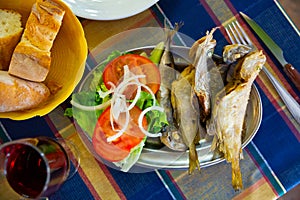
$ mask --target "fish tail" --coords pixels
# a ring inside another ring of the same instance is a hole
[[[195,146],[195,144],[191,144],[189,148],[189,166],[188,173],[190,174],[194,173],[192,172],[197,168],[200,172],[200,164],[198,158],[197,152]]]
[[[241,170],[240,172],[239,158],[234,158],[232,161],[232,185],[235,191],[241,190],[243,188],[242,177]]]
[[[170,25],[169,26],[166,19],[164,22],[165,31],[167,48],[169,46],[174,36],[184,24],[185,23],[181,22],[177,23],[177,21],[174,25],[174,28],[171,28]]]
[[[192,172],[197,168],[200,172],[200,163],[198,157],[197,151],[196,148],[196,144],[199,143],[200,137],[199,133],[198,135],[197,133],[196,135],[193,142],[189,145],[189,166],[188,173],[190,174],[194,173]]]

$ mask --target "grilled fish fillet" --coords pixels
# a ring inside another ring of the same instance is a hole
[[[212,145],[212,150],[218,149],[219,151],[223,153],[226,160],[232,164],[232,185],[235,190],[242,189],[243,185],[239,162],[242,157],[242,133],[245,115],[252,84],[259,73],[266,59],[260,50],[259,52],[252,52],[239,61],[236,67],[233,80],[225,86],[225,97],[224,92],[217,101],[214,107],[212,115],[215,125],[216,133]]]

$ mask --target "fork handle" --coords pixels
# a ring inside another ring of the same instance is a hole
[[[297,69],[292,66],[292,65],[288,63],[283,66],[284,71],[286,74],[295,85],[298,90],[299,92],[300,90],[300,74],[297,70]]]

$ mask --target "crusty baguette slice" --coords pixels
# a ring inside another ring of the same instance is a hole
[[[45,80],[50,69],[51,61],[51,50],[52,46],[61,26],[63,18],[65,12],[62,6],[52,0],[37,0],[35,4],[32,6],[32,10],[26,23],[25,29],[20,42],[15,49],[12,58],[9,68],[9,74],[28,80],[37,82],[41,82]]]
[[[7,71],[0,71],[0,112],[6,112],[23,110],[30,109],[36,107],[43,102],[45,102],[50,95],[50,91],[46,85],[42,83],[33,82],[24,80],[13,76],[9,75]]]
[[[21,14],[13,10],[1,9],[0,10],[0,70],[8,70],[9,65],[13,51],[20,39],[23,30],[21,20]]]
[[[49,69],[51,62],[50,52],[45,51],[41,51],[27,42],[23,41],[21,41],[17,46],[15,49],[13,54],[8,72],[12,75],[16,76],[23,79],[32,81],[37,82],[43,82],[46,77],[49,71]]]

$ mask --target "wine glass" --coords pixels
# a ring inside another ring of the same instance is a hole
[[[2,144],[0,147],[0,199],[41,199],[48,196],[58,190],[61,185],[76,172],[79,166],[79,162],[78,162],[74,172],[70,173],[70,159],[63,142],[49,137],[37,137],[35,138],[28,138],[16,140]]]

